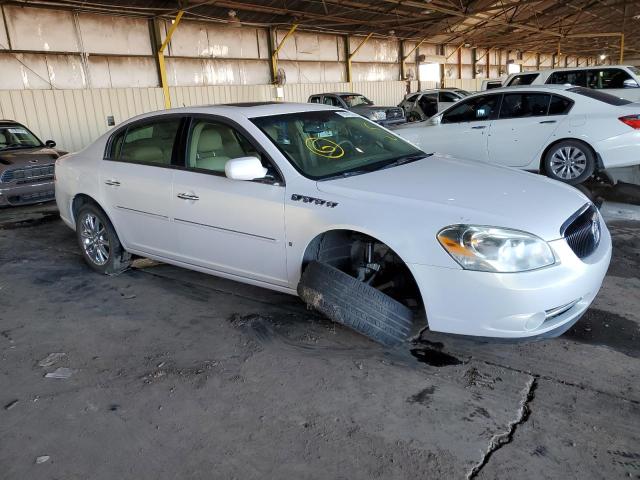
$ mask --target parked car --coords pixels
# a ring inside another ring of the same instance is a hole
[[[481,91],[492,90],[490,89],[501,88],[503,85],[503,79],[484,79],[481,85]]]
[[[54,184],[53,180],[55,160],[66,153],[55,149],[55,141],[48,140],[43,144],[26,126],[11,120],[0,120],[0,207],[23,205],[54,200]]]
[[[413,326],[411,304],[423,305],[430,330],[486,337],[537,338],[562,334],[583,314],[598,292],[610,261],[611,237],[595,206],[575,188],[524,172],[427,154],[386,129],[350,111],[322,105],[271,103],[180,108],[142,115],[121,124],[82,151],[59,159],[56,165],[56,198],[62,220],[76,232],[82,255],[92,269],[114,275],[126,269],[133,254],[298,296],[327,316],[387,345],[405,340]]]
[[[640,164],[640,105],[592,89],[556,85],[550,86],[509,87],[472,95],[428,121],[397,128],[395,132],[425,151],[435,151],[467,159],[498,164],[543,173],[556,180],[571,184],[582,183],[598,170]]]
[[[469,92],[459,89],[452,89],[438,89],[426,90],[406,95],[402,102],[398,106],[403,109],[408,122],[412,122],[424,120],[429,118],[452,105],[461,99],[469,95]]]
[[[505,81],[503,86],[517,86],[530,85],[535,86],[552,84],[577,86],[606,91],[607,93],[636,102],[640,102],[640,69],[633,66],[602,66],[600,67],[565,68],[517,73],[509,75]]]
[[[313,95],[309,97],[308,102],[327,105],[352,111],[379,124],[386,126],[398,125],[406,122],[406,120],[403,109],[398,107],[387,107],[374,105],[374,103],[363,95],[355,93],[340,92],[342,93],[328,93]]]

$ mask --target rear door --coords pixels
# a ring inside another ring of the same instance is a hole
[[[172,258],[175,252],[175,239],[171,221],[171,197],[173,173],[177,160],[176,139],[184,121],[183,117],[174,115],[168,116],[163,115],[130,124],[127,128],[117,131],[109,142],[105,160],[100,164],[100,184],[103,203],[115,226],[117,231],[128,248],[145,253]]]
[[[203,115],[192,120],[187,139],[185,169],[175,170],[172,200],[180,260],[186,263],[245,278],[249,278],[281,286],[288,284],[286,269],[284,223],[284,181],[269,159],[256,142],[225,119]],[[229,159],[256,155],[270,171],[271,179],[255,181],[230,180],[225,174],[225,164]]]
[[[519,92],[517,93],[505,93],[502,102],[498,119],[493,121],[488,138],[488,158],[490,162],[513,167],[525,167],[538,158],[541,151],[564,117],[548,116],[552,95],[547,93],[529,92]]]

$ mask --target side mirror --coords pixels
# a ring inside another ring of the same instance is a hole
[[[45,142],[45,146],[49,148],[52,148],[56,147],[56,142],[52,140],[48,140]]]
[[[639,86],[637,82],[635,80],[631,79],[625,79],[623,83],[623,88],[638,88]]]
[[[225,171],[226,177],[235,180],[252,180],[264,178],[267,174],[267,169],[263,167],[261,161],[257,158],[253,156],[249,156],[247,157],[241,157],[229,160],[225,163]]]
[[[428,124],[431,125],[438,125],[440,124],[442,119],[442,117],[441,113],[430,118]]]

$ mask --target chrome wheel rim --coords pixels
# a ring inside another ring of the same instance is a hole
[[[551,157],[550,166],[551,170],[556,177],[566,180],[575,179],[579,177],[586,171],[587,165],[587,158],[585,154],[581,149],[574,146],[565,146],[555,150]]]
[[[105,227],[97,216],[91,213],[87,213],[83,218],[81,224],[81,230],[80,234],[83,248],[86,255],[96,265],[101,266],[107,263],[110,253],[110,244]]]

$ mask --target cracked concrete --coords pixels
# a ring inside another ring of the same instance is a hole
[[[0,477],[8,479],[38,478],[147,479],[192,478],[325,478],[348,479],[463,478],[489,479],[532,478],[618,478],[640,474],[640,346],[640,301],[636,287],[640,279],[639,223],[624,222],[611,225],[616,247],[611,272],[600,295],[584,319],[560,339],[530,344],[486,344],[423,331],[408,348],[388,350],[307,310],[299,299],[164,265],[131,270],[117,277],[101,277],[87,269],[78,254],[73,234],[58,221],[35,213],[30,224],[12,216],[9,229],[0,229],[0,405],[16,404],[0,413]],[[59,366],[41,367],[37,364],[52,352],[66,352],[62,365],[75,370],[67,380],[44,379],[44,373]],[[47,463],[35,464],[36,457],[50,456]]]

